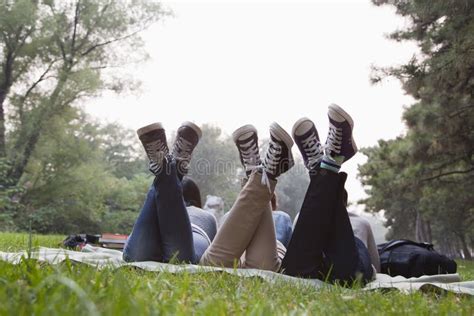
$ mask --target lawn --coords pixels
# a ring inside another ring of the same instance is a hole
[[[25,260],[20,265],[13,265],[0,261],[0,315],[54,315],[58,314],[85,315],[192,314],[220,315],[229,314],[312,314],[338,314],[385,315],[414,314],[429,315],[433,314],[474,315],[474,298],[456,296],[451,294],[443,295],[418,293],[406,295],[393,291],[384,293],[380,291],[370,292],[333,287],[317,290],[304,286],[279,283],[271,285],[257,278],[243,279],[233,276],[219,273],[195,275],[186,274],[174,275],[166,273],[152,273],[129,268],[97,270],[86,265],[67,262],[56,266]],[[29,235],[0,233],[0,251],[12,251],[28,249]],[[32,246],[57,247],[64,236],[32,236]],[[464,280],[474,279],[474,262],[458,261],[459,272]]]

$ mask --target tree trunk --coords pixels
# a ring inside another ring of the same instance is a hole
[[[416,213],[415,235],[418,242],[425,242],[432,243],[431,233],[431,229],[429,221],[424,220],[422,215],[418,209]]]
[[[6,136],[5,119],[4,102],[6,98],[6,94],[7,93],[2,90],[0,90],[0,158],[5,158],[6,156]]]
[[[16,154],[12,168],[9,170],[8,175],[12,180],[12,185],[17,185],[19,182],[40,138],[44,128],[47,125],[48,119],[56,114],[59,95],[63,88],[67,80],[70,70],[69,68],[66,68],[58,81],[54,90],[48,99],[47,104],[43,105],[44,108],[40,109],[33,131],[22,130],[15,146]]]
[[[13,53],[10,51],[5,54],[5,61],[3,69],[3,77],[0,82],[0,158],[6,157],[6,144],[5,111],[5,102],[8,93],[12,84],[13,68],[13,64],[14,60]]]
[[[472,260],[472,257],[468,246],[464,235],[463,234],[459,234],[458,236],[461,243],[463,254],[464,252],[464,259],[468,260]]]

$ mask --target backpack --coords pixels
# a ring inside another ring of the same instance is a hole
[[[377,245],[381,263],[381,272],[388,275],[393,276],[401,275],[407,278],[414,277],[419,277],[423,275],[449,274],[456,273],[457,265],[455,261],[435,251],[432,244],[426,243],[420,243],[409,240],[400,239]]]

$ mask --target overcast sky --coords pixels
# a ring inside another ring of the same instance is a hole
[[[156,121],[162,122],[168,131],[175,130],[182,121],[190,120],[199,124],[210,123],[218,125],[227,135],[243,124],[254,124],[262,137],[268,137],[268,127],[272,121],[279,122],[290,134],[294,121],[306,115],[315,122],[323,142],[327,132],[327,105],[337,103],[351,114],[355,122],[354,136],[359,147],[375,145],[378,139],[391,139],[403,133],[404,127],[401,118],[403,107],[414,101],[404,94],[398,82],[394,78],[374,87],[369,83],[370,65],[394,65],[406,62],[416,51],[415,45],[410,43],[396,43],[385,38],[386,34],[404,26],[407,22],[397,16],[390,7],[374,7],[369,0],[285,1],[220,1],[212,2],[165,2],[165,6],[173,11],[174,16],[166,18],[145,33],[146,46],[151,58],[147,63],[129,70],[131,76],[142,81],[141,94],[117,97],[107,94],[88,104],[85,109],[93,115],[107,121],[117,121],[128,127],[135,129]],[[355,201],[365,196],[363,189],[356,178],[357,166],[366,160],[360,152],[342,168],[350,174],[346,185],[351,200]],[[294,154],[300,156],[295,145]]]

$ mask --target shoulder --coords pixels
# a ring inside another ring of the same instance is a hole
[[[215,221],[217,221],[214,215],[210,212],[206,210],[193,206],[188,206],[187,209],[189,215],[193,216],[197,216],[199,217],[212,219]]]

